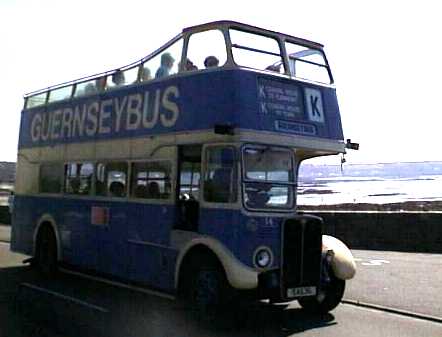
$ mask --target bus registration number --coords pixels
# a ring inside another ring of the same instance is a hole
[[[308,287],[304,287],[288,288],[287,291],[287,298],[296,297],[312,296],[316,295],[316,287],[312,286]]]

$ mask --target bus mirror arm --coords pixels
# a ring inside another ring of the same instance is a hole
[[[351,139],[347,139],[346,142],[345,147],[348,149],[355,150],[359,150],[359,143],[351,142]]]

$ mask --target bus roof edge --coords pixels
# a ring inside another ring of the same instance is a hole
[[[230,26],[238,28],[242,28],[252,30],[258,30],[267,33],[279,35],[286,38],[293,40],[297,42],[314,48],[318,48],[323,49],[324,45],[320,43],[305,39],[286,34],[271,30],[262,28],[256,26],[250,25],[235,21],[227,20],[218,20],[220,21],[215,21],[193,26],[188,27],[184,28],[182,32],[185,33],[190,31],[197,30],[215,28],[221,26]]]

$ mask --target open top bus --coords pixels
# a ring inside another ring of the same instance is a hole
[[[217,306],[241,293],[253,294],[253,298],[278,302],[297,299],[305,309],[326,313],[338,305],[344,293],[345,281],[355,275],[355,264],[349,249],[337,239],[322,234],[322,219],[296,212],[297,173],[301,162],[307,158],[343,153],[346,149],[332,74],[321,44],[287,35],[231,21],[219,21],[188,28],[150,55],[128,66],[54,86],[26,95],[21,120],[11,250],[34,256],[35,263],[48,274],[59,266],[143,285],[169,294],[186,296],[200,306]]]

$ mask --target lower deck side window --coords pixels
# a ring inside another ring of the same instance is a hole
[[[70,163],[65,166],[65,192],[69,194],[87,195],[91,194],[92,190],[92,184],[94,169],[94,165],[91,163]]]
[[[127,186],[128,164],[125,162],[112,162],[110,163],[98,163],[96,173],[96,195],[100,196],[119,197],[127,197]]]
[[[62,164],[56,163],[49,163],[40,165],[39,188],[39,193],[60,193],[62,184]]]
[[[168,199],[171,195],[171,166],[169,162],[160,162],[137,162],[132,164],[132,170],[131,174],[132,178],[131,189],[131,196],[136,198],[149,199]]]

